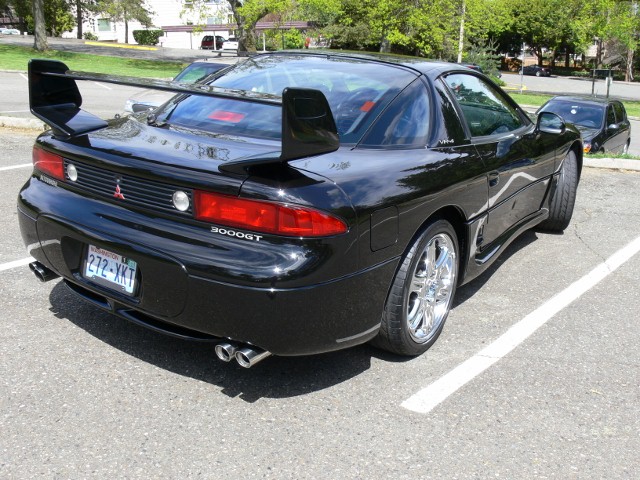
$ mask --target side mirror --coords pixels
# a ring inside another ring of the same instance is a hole
[[[566,125],[564,121],[561,117],[554,113],[550,112],[541,112],[538,116],[536,126],[536,131],[539,132],[552,134],[559,135],[564,133],[566,129]]]

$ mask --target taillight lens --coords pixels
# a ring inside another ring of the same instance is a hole
[[[34,168],[46,174],[59,180],[65,180],[64,169],[64,164],[63,157],[44,150],[38,147],[34,147],[32,153],[32,159]]]
[[[342,234],[348,230],[345,222],[335,217],[319,211],[303,207],[294,207],[276,203],[244,199],[197,190],[194,193],[194,214],[196,219],[223,225],[261,232],[287,236],[318,237]]]

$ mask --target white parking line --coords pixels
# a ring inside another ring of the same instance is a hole
[[[496,340],[484,349],[403,402],[401,406],[412,411],[424,414],[429,412],[466,384],[504,357],[524,341],[557,313],[572,303],[630,259],[640,251],[640,236],[628,245],[615,253],[604,262],[522,319]]]
[[[112,88],[108,86],[98,82],[92,82],[95,84],[108,90],[112,90]]]
[[[24,80],[28,81],[28,79],[27,75],[23,74],[24,73],[19,73],[19,74]]]
[[[31,163],[27,163],[29,164],[22,164],[10,166],[2,167],[0,167],[0,171],[6,171],[16,169],[24,168],[33,167],[33,164]]]
[[[0,272],[8,270],[15,268],[22,267],[34,261],[34,258],[30,257],[2,264],[0,264]]]

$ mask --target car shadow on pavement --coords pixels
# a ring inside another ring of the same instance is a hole
[[[49,298],[52,312],[57,318],[68,320],[97,339],[135,358],[168,371],[221,387],[221,392],[230,397],[237,397],[247,402],[254,402],[264,397],[273,398],[286,398],[302,395],[334,386],[361,374],[370,368],[372,356],[394,361],[399,358],[365,345],[346,350],[318,355],[299,357],[270,357],[250,369],[241,368],[235,361],[224,363],[217,358],[214,352],[214,343],[182,340],[149,330],[103,311],[79,298],[66,287],[62,281],[52,288]],[[69,341],[79,341],[70,337]]]
[[[103,311],[73,294],[63,283],[59,282],[51,291],[50,298],[51,310],[57,318],[66,319],[102,342],[144,362],[183,376],[218,386],[223,394],[251,403],[263,398],[287,398],[302,395],[332,387],[359,375],[370,368],[372,358],[398,363],[411,361],[414,357],[402,357],[382,351],[368,345],[363,345],[340,351],[317,355],[297,357],[271,357],[250,369],[241,368],[235,361],[224,363],[217,359],[214,352],[214,343],[181,340],[149,330]],[[538,239],[535,231],[528,231],[515,240],[484,274],[458,290],[454,306],[460,305],[479,290],[495,271],[514,254]]]

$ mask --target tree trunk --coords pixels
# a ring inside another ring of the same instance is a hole
[[[382,39],[380,47],[380,53],[390,53],[391,49],[391,47],[390,42],[386,36],[385,35]]]
[[[625,82],[629,82],[633,81],[633,63],[634,55],[635,51],[633,49],[629,49],[627,53],[626,69],[625,76]]]
[[[537,62],[538,66],[542,67],[543,65],[543,55],[542,48],[536,46],[535,48],[534,46],[534,51],[537,58]]]
[[[45,51],[48,49],[48,45],[46,33],[46,28],[43,5],[43,0],[33,0],[33,16],[35,25],[34,34],[34,49],[38,51]]]
[[[125,33],[125,43],[129,44],[128,39],[128,21],[125,15],[124,19]]]
[[[83,24],[82,5],[81,0],[76,0],[76,10],[77,32],[77,38],[82,40],[83,36]]]

